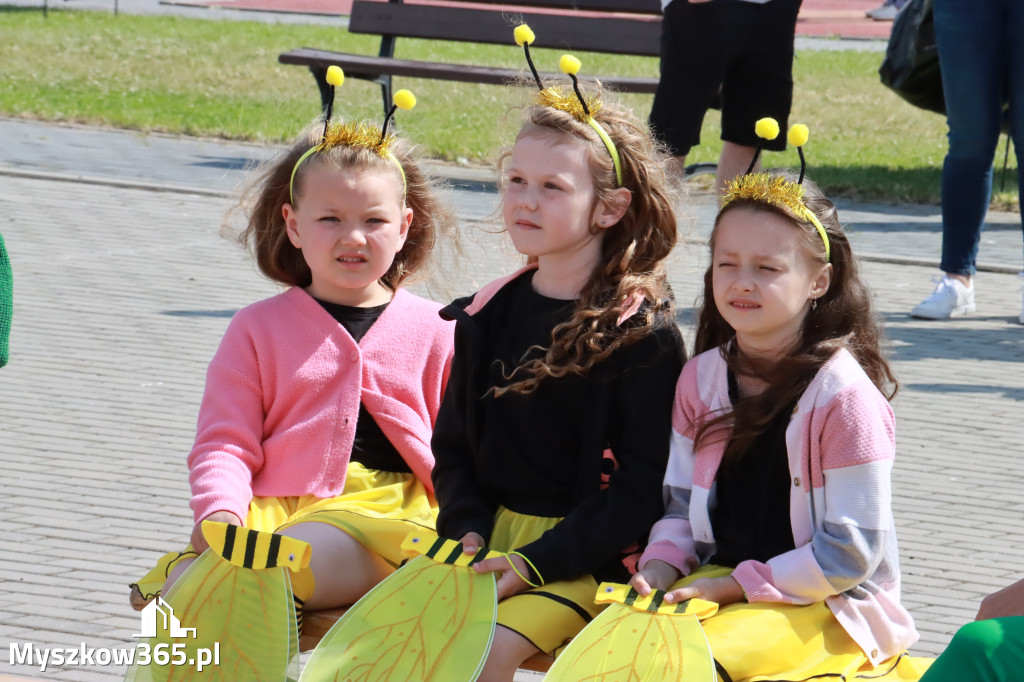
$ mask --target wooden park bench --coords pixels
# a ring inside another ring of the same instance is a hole
[[[311,650],[345,612],[346,608],[304,612],[303,616],[302,635],[300,641],[300,650],[305,651]],[[546,672],[554,660],[553,656],[539,653],[526,660],[520,667],[521,670],[527,670],[535,672]]]
[[[330,91],[325,79],[327,67],[337,65],[345,71],[346,76],[375,82],[381,85],[385,113],[391,108],[391,77],[395,76],[502,85],[522,78],[525,62],[513,68],[499,68],[395,58],[396,41],[399,37],[492,44],[514,45],[513,27],[522,22],[528,23],[537,35],[533,47],[630,55],[655,56],[660,55],[661,0],[507,0],[503,3],[493,0],[430,0],[431,4],[398,0],[354,0],[348,29],[351,33],[380,35],[381,41],[378,55],[364,55],[306,47],[294,49],[279,55],[279,63],[305,66],[310,69],[320,89],[322,106],[326,107]],[[619,77],[612,75],[595,75],[605,87],[619,92],[655,93],[658,77]],[[541,73],[542,77],[563,78],[562,74]]]

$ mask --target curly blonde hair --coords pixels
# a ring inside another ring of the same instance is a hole
[[[394,162],[365,147],[338,145],[310,156],[292,173],[299,158],[322,139],[323,123],[314,123],[303,132],[290,148],[266,164],[244,191],[236,209],[242,209],[247,225],[236,237],[252,254],[260,271],[268,278],[284,285],[308,287],[313,277],[300,251],[288,239],[282,208],[284,203],[301,203],[305,175],[314,167],[325,165],[341,170],[379,170],[400,176]],[[455,217],[442,201],[437,186],[421,169],[413,145],[397,136],[389,148],[403,168],[406,188],[405,205],[413,210],[413,218],[405,244],[381,280],[392,292],[425,264],[440,234],[452,232]]]
[[[677,230],[674,206],[680,188],[669,180],[667,151],[653,139],[648,128],[632,111],[618,103],[606,101],[594,115],[614,143],[620,156],[623,185],[633,196],[620,222],[604,231],[599,263],[582,289],[571,318],[552,329],[551,342],[542,356],[524,360],[505,376],[512,383],[492,390],[497,397],[509,392],[524,394],[532,393],[546,377],[559,378],[571,374],[584,375],[618,349],[640,340],[674,315],[673,298],[662,263],[677,243]],[[567,112],[536,104],[525,109],[518,137],[543,131],[566,135],[586,143],[595,192],[595,203],[609,200],[618,187],[612,157],[593,127]],[[621,325],[618,319],[639,302],[639,309]],[[512,153],[510,147],[499,156],[499,167],[503,167]]]

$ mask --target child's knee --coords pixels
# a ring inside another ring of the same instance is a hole
[[[528,658],[540,650],[518,633],[503,626],[499,625],[495,629],[495,633],[485,666],[479,678],[479,682],[511,682],[519,666]]]

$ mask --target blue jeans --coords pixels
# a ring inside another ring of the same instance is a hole
[[[999,139],[1004,101],[1009,102],[1011,136],[1017,160],[1020,195],[1024,199],[1024,2],[1020,0],[934,0],[934,21],[947,114],[949,146],[942,173],[943,241],[941,267],[945,272],[966,275],[974,274],[981,231],[991,195],[994,157]]]

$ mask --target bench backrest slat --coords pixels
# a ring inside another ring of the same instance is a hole
[[[576,10],[647,15],[662,15],[661,0],[446,0],[450,2],[468,2],[477,4],[498,5],[521,7],[536,7],[563,10]]]
[[[352,33],[513,45],[513,29],[520,19],[530,25],[537,37],[533,46],[569,50],[649,56],[658,56],[660,52],[660,22],[656,16],[637,20],[622,18],[575,16],[524,13],[513,18],[501,11],[469,9],[430,5],[415,5],[354,0],[349,29]],[[542,69],[549,65],[537,65]]]

